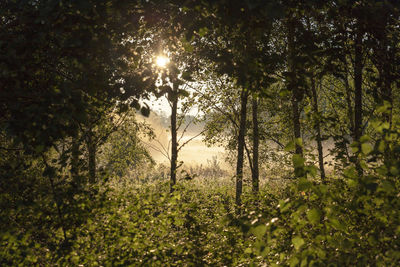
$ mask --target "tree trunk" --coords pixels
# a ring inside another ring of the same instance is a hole
[[[252,179],[252,190],[255,195],[259,192],[259,134],[258,113],[258,101],[257,96],[253,95],[252,102],[252,110],[253,132],[253,158]]]
[[[88,155],[89,175],[89,182],[90,184],[94,184],[96,181],[96,145],[93,139],[93,134],[91,129],[88,133],[88,142],[87,140]]]
[[[363,118],[362,111],[362,71],[363,67],[362,58],[362,38],[363,36],[360,24],[358,27],[355,38],[355,50],[354,73],[355,98],[354,109],[355,116],[354,123],[354,141],[358,142],[358,154],[361,150],[361,144],[359,143],[362,132],[362,122]],[[359,161],[357,158],[356,163],[356,167],[359,173],[362,174],[362,169]]]
[[[170,191],[173,192],[176,182],[177,160],[178,156],[177,131],[177,114],[178,98],[176,85],[174,83],[174,90],[172,93],[174,94],[171,100],[172,100],[171,121],[171,168],[170,173],[171,177],[170,184]]]
[[[311,82],[311,88],[312,92],[313,102],[314,113],[318,115],[318,117],[315,121],[315,128],[317,136],[316,137],[318,153],[319,165],[321,177],[322,182],[325,183],[326,181],[325,171],[324,167],[322,138],[321,137],[320,116],[318,104],[318,100],[315,82],[315,78],[313,75]]]
[[[295,140],[297,140],[301,139],[301,130],[300,117],[299,104],[298,100],[294,97],[292,99],[292,104],[293,120],[293,124],[294,136]],[[295,154],[299,154],[299,155],[303,156],[303,150],[301,145],[296,141],[295,148]]]
[[[362,62],[362,35],[361,30],[358,30],[356,35],[355,50],[354,78],[355,94],[354,113],[355,111],[354,130],[354,140],[358,142],[362,134],[362,71],[363,67]]]
[[[79,139],[79,135],[72,137],[71,154],[71,171],[70,169],[72,180],[78,185],[76,186],[81,186],[83,181],[81,179],[79,172],[79,157],[80,153],[79,149],[80,145]]]
[[[289,18],[287,26],[288,34],[288,69],[289,73],[288,90],[291,91],[292,95],[291,101],[292,103],[293,134],[295,143],[295,153],[303,157],[303,151],[302,147],[297,140],[301,140],[301,132],[300,115],[299,104],[302,99],[303,95],[302,89],[299,86],[296,67],[295,56],[296,55],[295,48],[295,27],[293,18]],[[295,167],[295,174],[297,178],[303,175],[303,171]]]
[[[349,129],[350,133],[354,133],[354,115],[352,105],[350,87],[348,80],[348,76],[347,67],[346,69],[346,75],[344,81],[345,85],[346,97],[347,109],[349,121]]]
[[[301,138],[300,114],[299,107],[299,103],[302,97],[300,96],[303,94],[299,91],[301,90],[298,86],[296,71],[295,60],[295,45],[294,41],[295,35],[295,31],[293,19],[290,19],[288,25],[288,49],[289,57],[288,64],[290,76],[289,85],[289,89],[292,93],[292,104],[293,126],[293,132],[295,140]],[[303,150],[301,146],[296,142],[295,147],[295,153],[303,156]]]
[[[393,106],[392,82],[391,75],[391,65],[390,58],[394,58],[395,57],[394,53],[393,55],[389,55],[388,52],[384,51],[383,62],[382,74],[383,78],[383,86],[381,95],[383,100],[389,102],[390,106],[388,110],[384,115],[384,120],[389,123],[391,130],[392,126]]]
[[[237,212],[240,213],[241,199],[242,192],[243,176],[244,153],[244,148],[246,129],[247,104],[248,98],[248,92],[246,89],[242,89],[241,94],[241,104],[240,119],[238,139],[238,154],[237,158],[236,181],[236,200]]]

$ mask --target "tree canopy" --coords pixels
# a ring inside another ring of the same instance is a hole
[[[191,0],[187,1],[125,0],[43,0],[25,1],[3,0],[0,4],[0,208],[0,265],[7,265],[239,265],[342,266],[394,266],[400,264],[400,204],[399,200],[400,150],[400,2],[393,0],[328,1],[258,0]],[[199,111],[193,122],[202,122],[201,133],[206,144],[224,146],[231,171],[226,174],[215,159],[208,167],[186,167],[179,150],[193,140],[181,141],[189,126],[184,112],[193,107]],[[139,116],[150,117],[150,102],[166,95],[172,110],[169,123],[168,167],[153,160],[146,139],[157,137],[149,125],[138,121]],[[156,62],[160,56],[166,57],[163,64]]]

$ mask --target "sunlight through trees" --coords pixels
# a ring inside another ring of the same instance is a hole
[[[0,7],[0,266],[399,266],[400,260],[400,0],[364,0],[300,1],[288,0],[214,1],[208,0],[166,1],[110,0],[99,1],[47,0],[23,1],[2,0]],[[224,151],[224,162],[203,150],[191,149],[190,157],[180,150],[194,140]],[[154,121],[152,106],[156,99],[165,99],[171,113]],[[169,161],[165,164],[156,161],[149,152],[155,148]],[[199,164],[189,164],[189,158],[206,160]]]

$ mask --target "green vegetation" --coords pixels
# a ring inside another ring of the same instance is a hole
[[[59,0],[16,1],[6,0],[0,2],[0,266],[400,266],[400,2],[388,0],[334,1],[252,0],[191,1],[89,0],[85,1]],[[170,143],[159,150],[169,161],[167,165],[155,162],[151,156],[148,139],[161,143],[151,126],[137,117],[149,117],[151,100],[166,96],[172,110],[168,121]],[[198,129],[207,145],[224,147],[231,170],[223,170],[215,157],[208,165],[192,166],[186,164],[179,151],[194,138],[193,129]],[[196,116],[188,112],[193,109],[198,111]]]

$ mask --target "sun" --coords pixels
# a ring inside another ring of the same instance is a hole
[[[156,61],[156,65],[161,68],[165,68],[170,61],[168,57],[160,55],[161,56],[157,56]]]

